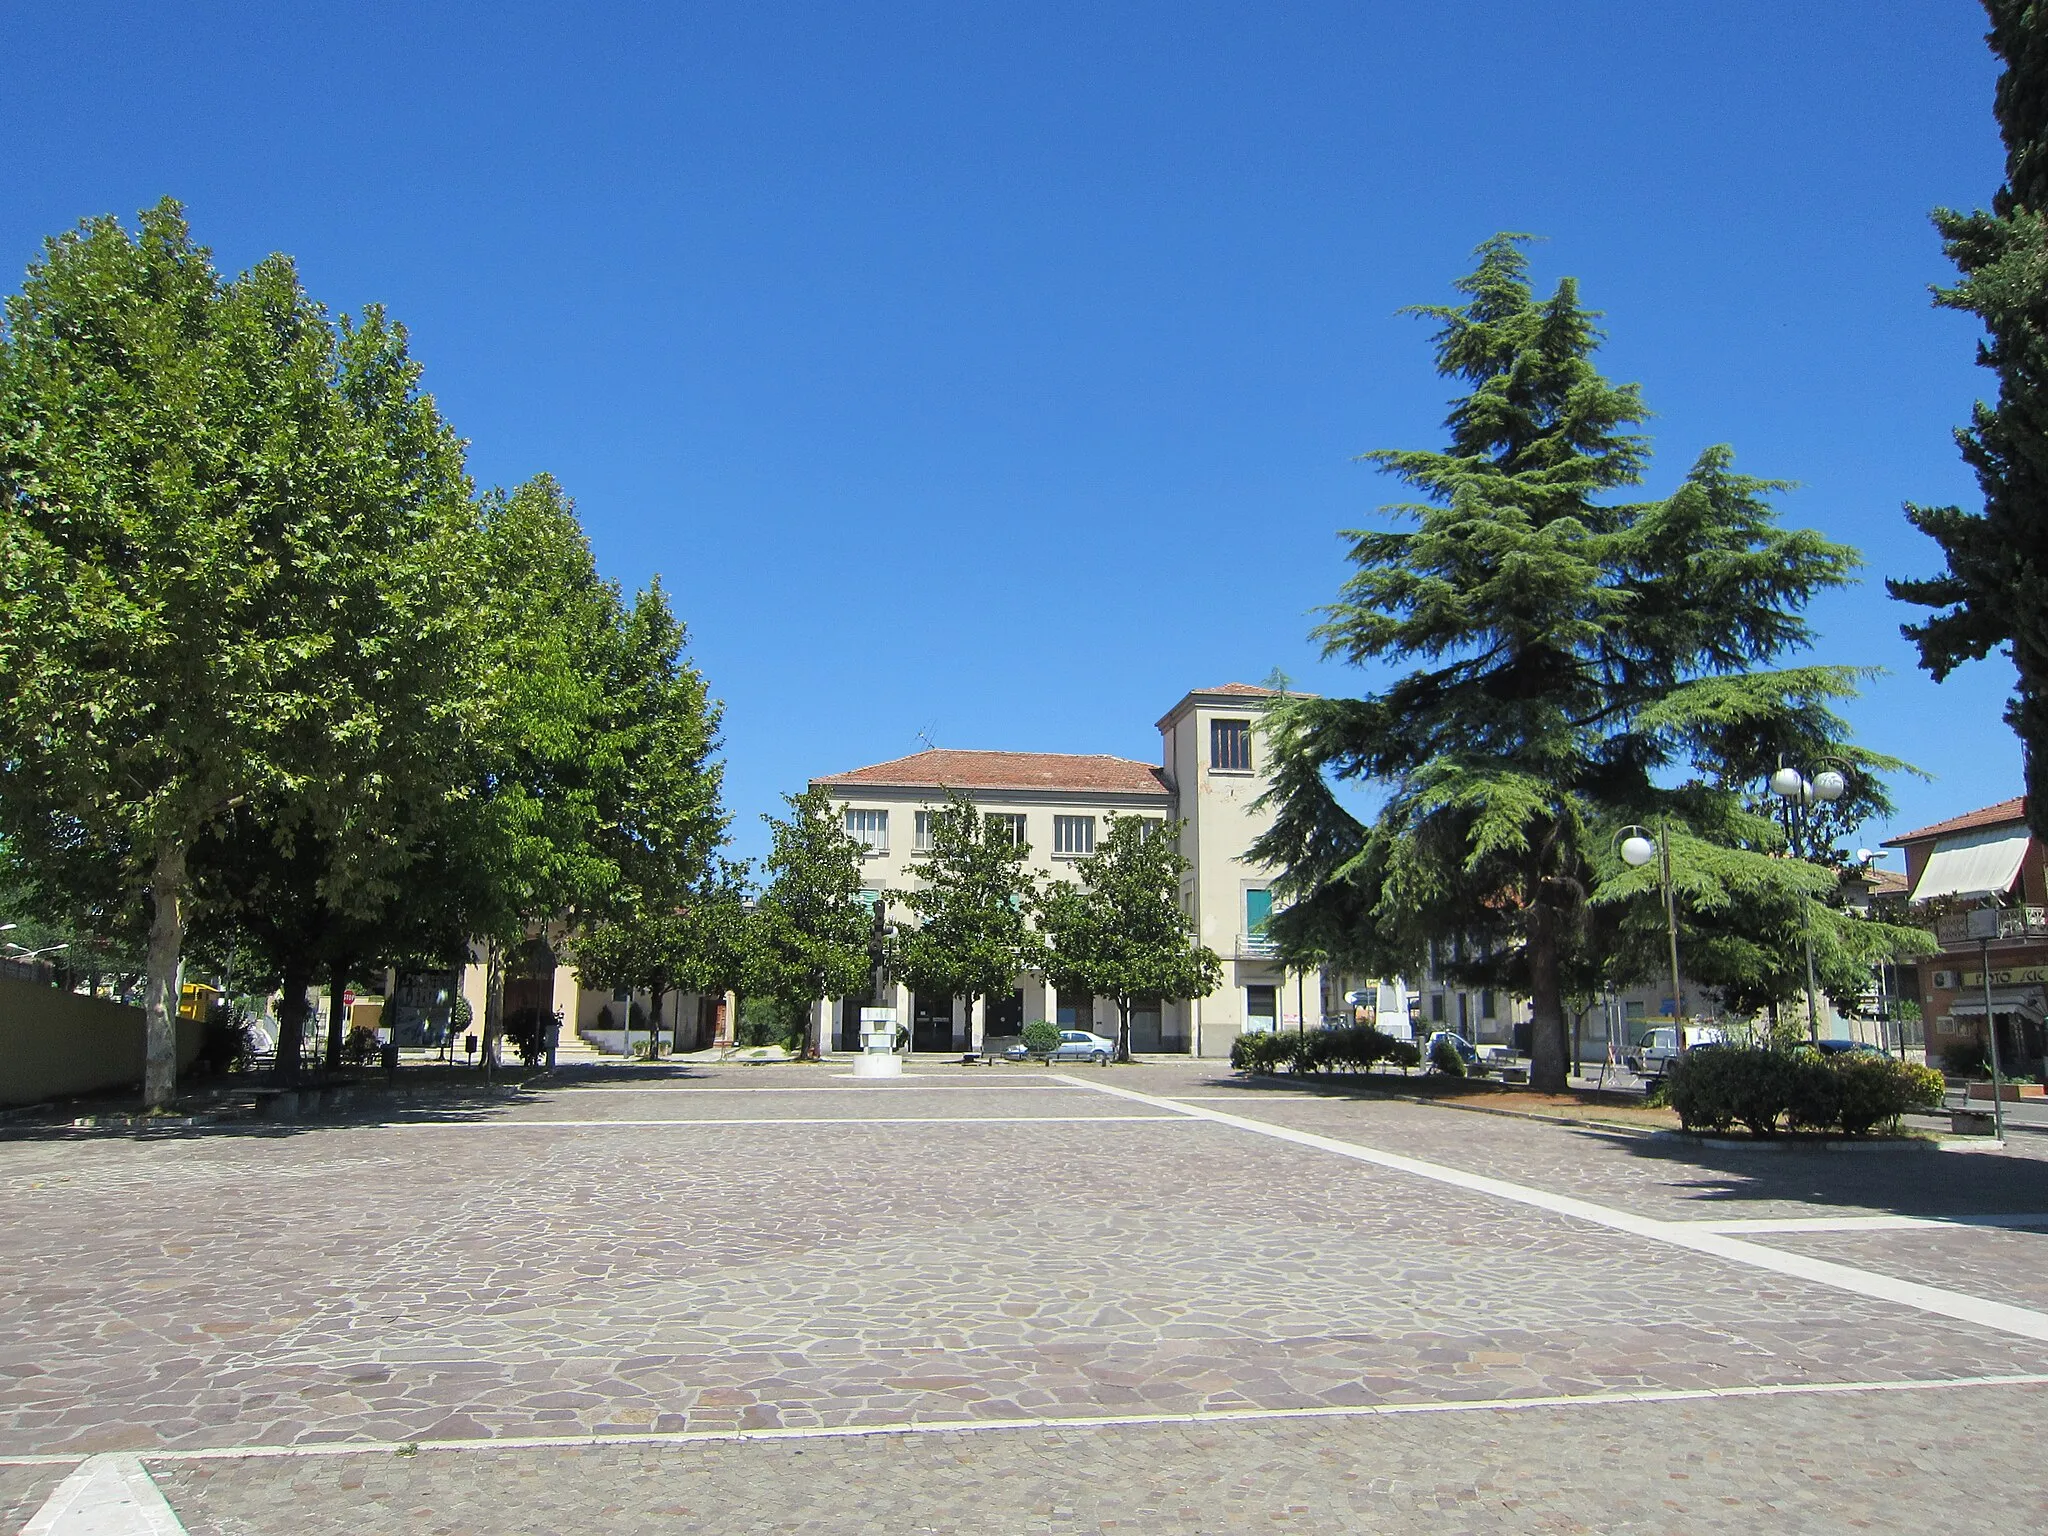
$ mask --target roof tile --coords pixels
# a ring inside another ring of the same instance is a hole
[[[1159,795],[1170,793],[1159,767],[1113,756],[947,749],[934,748],[903,758],[814,779],[814,783],[831,786],[1038,790]]]
[[[2026,798],[2021,796],[1886,839],[1883,846],[1899,846],[1911,842],[2005,824],[2025,822],[2026,816]]]

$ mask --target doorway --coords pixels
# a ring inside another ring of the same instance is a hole
[[[1024,1016],[1024,995],[1021,987],[1010,993],[994,995],[986,999],[984,1005],[984,1039],[1022,1036]]]
[[[915,994],[913,1000],[913,1016],[911,1036],[911,1050],[924,1052],[948,1052],[954,1048],[953,998],[949,996],[937,997]]]
[[[1251,985],[1246,987],[1246,1033],[1270,1033],[1276,1029],[1278,1013],[1277,1008],[1277,987],[1273,985]]]

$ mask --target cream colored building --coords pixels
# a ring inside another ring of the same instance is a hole
[[[1241,1031],[1319,1024],[1325,1008],[1320,974],[1286,971],[1263,932],[1272,908],[1271,873],[1247,862],[1247,851],[1272,818],[1254,806],[1268,785],[1260,713],[1272,690],[1235,683],[1188,693],[1158,722],[1162,750],[1157,765],[1103,755],[937,749],[816,779],[840,806],[848,831],[867,845],[867,888],[875,893],[901,892],[915,885],[914,863],[927,846],[930,817],[947,803],[948,790],[968,795],[986,814],[1013,817],[1033,870],[1045,879],[1071,878],[1114,813],[1183,822],[1180,850],[1190,862],[1182,897],[1198,938],[1224,959],[1224,981],[1207,998],[1166,1002],[1133,1014],[1132,1046],[1138,1053],[1226,1054]],[[962,1051],[1041,1019],[1114,1037],[1117,1015],[1112,1000],[1060,996],[1046,978],[1027,973],[1008,996],[976,1003],[971,1018],[959,999],[919,997],[895,983],[881,1000],[911,1032],[913,1051]],[[857,1049],[859,1007],[875,1000],[854,998],[827,1005],[827,1040],[839,1049]]]

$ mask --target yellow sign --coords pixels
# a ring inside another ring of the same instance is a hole
[[[2048,983],[2048,967],[2037,966],[2000,970],[1994,970],[1990,973],[1992,986],[2009,986],[2038,983]],[[1983,983],[1982,972],[1963,972],[1960,979],[1963,988],[1981,987]]]

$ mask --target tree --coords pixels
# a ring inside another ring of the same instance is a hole
[[[1010,991],[1019,975],[1035,966],[1041,949],[1028,917],[1035,900],[1034,880],[1026,867],[1029,846],[1015,837],[1007,820],[984,816],[966,795],[949,790],[947,804],[930,815],[931,849],[911,866],[921,885],[900,894],[900,899],[917,917],[915,925],[898,925],[893,933],[889,969],[921,994],[965,998],[970,1018],[974,1001]]]
[[[387,535],[404,544],[463,500],[458,445],[406,385],[399,337],[374,317],[339,339],[282,256],[224,284],[172,200],[142,213],[135,237],[109,216],[50,242],[8,308],[0,361],[0,631],[0,809],[14,854],[35,861],[71,849],[112,870],[147,923],[145,1100],[159,1105],[173,1093],[178,978],[193,886],[193,848],[235,807],[268,797],[323,825],[390,805],[361,789],[390,759],[375,694],[422,654],[460,654],[425,633],[385,627],[394,612],[409,623],[418,585],[384,586],[385,564],[360,558]],[[404,420],[380,416],[396,400]]]
[[[1130,1060],[1130,1012],[1137,999],[1183,1000],[1208,994],[1221,982],[1222,960],[1197,941],[1180,901],[1180,884],[1189,863],[1177,850],[1178,825],[1168,828],[1140,816],[1111,815],[1093,856],[1077,865],[1078,882],[1055,882],[1040,900],[1040,926],[1047,952],[1046,965],[1057,989],[1114,998],[1119,1012],[1117,1060]]]
[[[827,791],[815,785],[801,793],[784,797],[790,809],[786,819],[763,816],[771,830],[772,848],[766,867],[769,879],[757,913],[764,974],[770,989],[787,1014],[802,1011],[806,1017],[815,1000],[864,995],[872,980],[868,949],[872,923],[870,908],[863,900],[862,845],[847,833]],[[804,1054],[820,1054],[823,1045],[807,1028]]]
[[[1985,328],[1977,359],[1998,376],[1997,403],[1975,405],[1971,425],[1955,434],[1964,459],[1976,475],[1985,502],[1982,512],[1908,504],[1907,518],[1941,547],[1946,569],[1931,578],[1887,581],[1892,596],[1937,612],[1902,631],[1918,647],[1921,666],[1939,682],[1964,663],[2004,650],[2015,664],[2018,679],[2006,713],[2023,746],[2029,817],[2037,834],[2048,836],[2048,189],[2048,14],[2030,0],[1984,0],[1991,24],[1988,42],[2005,65],[1993,105],[2006,151],[2006,176],[1987,213],[1938,209],[1932,217],[1961,281],[1936,291],[1936,304],[1976,315]]]
[[[1721,848],[1759,881],[1791,870],[1762,851],[1772,828],[1743,809],[1742,793],[1783,754],[1853,756],[1829,703],[1854,692],[1854,671],[1824,667],[1758,670],[1809,639],[1798,611],[1815,592],[1847,581],[1856,555],[1812,532],[1779,529],[1766,497],[1783,487],[1736,473],[1727,447],[1706,450],[1670,497],[1635,505],[1611,499],[1640,482],[1648,461],[1638,390],[1606,381],[1591,362],[1599,335],[1569,278],[1544,302],[1533,298],[1519,236],[1483,244],[1460,305],[1423,307],[1438,323],[1438,371],[1470,385],[1450,411],[1448,448],[1367,455],[1423,494],[1422,503],[1389,509],[1413,528],[1348,533],[1355,571],[1318,632],[1327,654],[1356,664],[1422,664],[1365,699],[1285,697],[1268,711],[1275,821],[1251,854],[1286,871],[1278,887],[1295,901],[1272,925],[1284,950],[1308,944],[1383,973],[1414,963],[1430,939],[1452,936],[1533,1003],[1532,1083],[1561,1090],[1569,1073],[1563,991],[1583,949],[1585,904],[1599,883],[1602,854],[1625,822],[1670,822]],[[1374,780],[1385,800],[1366,823],[1339,804],[1332,780]]]

